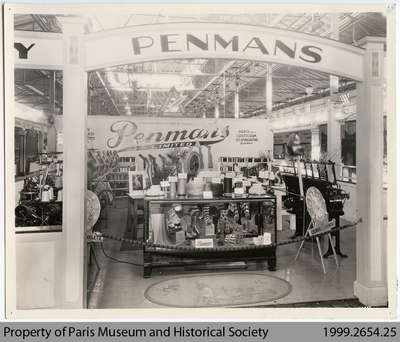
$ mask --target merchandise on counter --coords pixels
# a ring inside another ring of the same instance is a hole
[[[178,231],[182,230],[181,221],[175,209],[173,208],[172,208],[168,211],[167,218],[167,232],[170,234],[174,233]]]
[[[177,192],[177,181],[176,177],[169,177],[170,187],[169,198],[172,199],[176,198]]]
[[[204,185],[204,187],[203,191],[211,192],[212,191],[211,187],[211,183],[207,181]]]
[[[145,192],[145,196],[150,197],[159,197],[164,196],[164,192],[161,190],[161,186],[159,185],[153,185]]]
[[[252,195],[264,195],[267,193],[262,185],[263,184],[257,183],[253,183],[249,190],[249,194]]]
[[[204,188],[204,183],[199,181],[191,181],[187,183],[186,187],[187,195],[190,197],[198,197],[202,196]]]
[[[170,183],[167,181],[162,181],[160,182],[161,190],[164,194],[166,196],[169,192],[170,187]]]
[[[227,245],[238,245],[242,242],[243,236],[239,234],[235,233],[231,234],[229,234],[225,236],[224,243]]]
[[[210,207],[208,206],[204,206],[202,216],[203,214],[205,236],[208,236],[215,235],[215,227],[212,220],[210,216]]]
[[[212,182],[211,185],[210,185],[213,196],[214,197],[218,198],[223,196],[223,184],[219,182],[219,183]]]
[[[228,206],[228,217],[233,217],[235,221],[235,222],[239,222],[240,215],[239,217],[239,215],[238,204],[233,202],[230,202]]]
[[[233,189],[232,188],[232,178],[230,177],[225,177],[223,183],[224,185],[223,190],[224,188],[224,193],[227,194],[231,194]]]
[[[178,179],[177,192],[178,196],[185,196],[186,194],[187,179],[187,175],[182,173],[178,175]]]

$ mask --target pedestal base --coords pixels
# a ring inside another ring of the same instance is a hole
[[[369,307],[380,306],[387,306],[388,302],[387,286],[373,287],[367,287],[355,280],[354,285],[354,294],[359,300],[363,304]]]

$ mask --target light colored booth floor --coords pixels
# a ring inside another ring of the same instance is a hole
[[[332,256],[325,260],[327,275],[323,273],[316,244],[306,243],[296,263],[294,259],[299,243],[279,246],[277,250],[277,271],[271,272],[263,264],[248,263],[248,268],[241,270],[225,270],[229,272],[256,272],[275,276],[287,280],[292,286],[292,290],[287,296],[274,301],[254,304],[254,306],[323,301],[354,298],[353,291],[353,284],[356,274],[355,251],[355,227],[341,231],[341,249],[349,258],[339,258],[340,267],[336,268],[334,260]],[[93,266],[89,271],[89,279],[88,308],[140,308],[163,307],[147,300],[144,295],[147,288],[152,284],[171,277],[213,272],[212,270],[202,271],[187,271],[183,267],[163,269],[153,269],[152,277],[144,280],[142,267],[129,264],[116,262],[104,256],[100,248],[95,250],[101,270],[96,275]],[[126,225],[126,204],[122,198],[115,206],[108,208],[108,219],[102,221],[102,231],[118,236],[123,236]],[[104,244],[104,249],[107,254],[120,260],[141,264],[142,260],[141,250],[120,251],[121,242],[105,239]],[[292,233],[288,228],[287,221],[283,231],[279,233],[278,240],[286,240]],[[323,252],[327,247],[327,241],[323,242]],[[218,274],[225,271],[218,269]]]

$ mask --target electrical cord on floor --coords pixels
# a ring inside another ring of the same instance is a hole
[[[139,264],[127,261],[121,260],[120,260],[109,255],[105,252],[104,247],[102,242],[101,245],[101,249],[105,257],[106,257],[116,262],[121,263],[129,264],[135,266],[143,267],[143,264]]]

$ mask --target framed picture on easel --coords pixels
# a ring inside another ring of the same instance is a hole
[[[129,187],[129,194],[134,195],[140,195],[144,194],[144,191],[146,187],[146,177],[145,172],[141,171],[129,171],[128,173]]]

